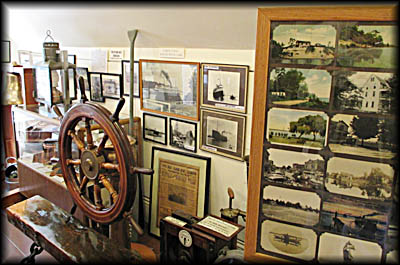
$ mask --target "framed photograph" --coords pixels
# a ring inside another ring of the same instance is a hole
[[[146,140],[158,143],[165,145],[167,144],[167,117],[160,116],[148,113],[143,113],[143,139]]]
[[[149,233],[158,237],[160,236],[160,220],[165,217],[170,215],[177,210],[181,210],[187,214],[201,218],[205,217],[208,212],[208,205],[209,181],[211,162],[211,158],[196,155],[173,150],[165,149],[153,146],[152,151],[152,168],[154,172],[151,179],[150,206],[149,221]]]
[[[141,104],[141,110],[153,112],[165,115],[197,121],[199,118],[199,83],[200,63],[190,62],[167,61],[153,60],[145,60],[141,59],[139,62],[140,98]],[[153,108],[155,103],[164,104],[168,104],[169,108],[165,111],[160,111],[159,108]]]
[[[1,49],[1,62],[4,63],[10,63],[11,61],[11,48],[10,41],[2,40]]]
[[[295,107],[315,109],[327,109],[329,105],[330,92],[332,76],[327,70],[311,69],[285,68],[274,68],[270,73],[268,96],[269,103],[279,106]]]
[[[73,54],[70,55],[69,53],[68,58],[68,62],[72,64],[76,65],[77,62],[76,55],[71,55]]]
[[[79,77],[83,76],[84,82],[85,91],[90,91],[90,84],[89,73],[88,68],[84,67],[77,67],[76,70],[76,78],[78,83]]]
[[[122,71],[123,88],[124,94],[125,96],[129,96],[130,92],[130,61],[128,60],[123,60],[121,61]],[[134,65],[134,92],[133,97],[139,98],[140,97],[139,90],[139,62],[135,60]]]
[[[388,219],[392,216],[397,198],[398,153],[397,106],[398,66],[397,5],[362,5],[342,6],[290,6],[258,8],[256,57],[255,61],[251,140],[248,179],[248,190],[256,191],[248,195],[244,257],[248,263],[303,262],[321,263],[374,261],[384,262],[395,255],[390,239],[397,227],[389,229]]]
[[[329,127],[329,146],[332,152],[343,154],[349,154],[366,157],[390,159],[396,155],[397,145],[395,121],[394,119],[384,119],[377,116],[351,115],[344,114],[336,114],[331,119]]]
[[[325,170],[325,161],[320,155],[301,152],[296,152],[285,150],[271,148],[268,150],[267,161],[264,165],[263,177],[265,181],[277,185],[291,187],[295,187],[316,190],[321,190],[323,187],[323,182]]]
[[[174,118],[169,118],[170,130],[169,144],[173,147],[192,152],[196,153],[197,149],[197,123],[183,120],[179,120]]]
[[[239,160],[243,160],[244,155],[245,141],[246,117],[232,114],[203,109],[201,111],[201,133],[200,149]]]
[[[68,69],[69,87],[69,92],[70,100],[74,100],[77,99],[78,83],[77,79],[76,78],[76,69],[74,68],[70,68],[72,69]]]
[[[291,146],[298,146],[316,149],[322,149],[326,143],[326,134],[328,123],[328,116],[323,112],[294,110],[279,108],[271,108],[268,113],[268,124],[266,138],[270,143]]]
[[[101,77],[102,79],[102,74],[100,73],[95,72],[91,72],[89,73],[90,91],[90,100],[92,101],[101,102],[105,102],[105,99],[103,95],[102,82]]]
[[[374,72],[344,71],[334,71],[335,78],[335,82],[333,86],[334,90],[334,100],[333,102],[335,109],[350,112],[362,112],[384,114],[396,114],[396,92],[398,81],[398,75],[390,72]]]
[[[249,66],[216,64],[203,63],[201,64],[202,74],[201,82],[202,86],[202,106],[210,107],[243,113],[246,113],[247,98],[248,78]]]
[[[120,74],[102,73],[101,76],[102,83],[103,95],[105,98],[116,99],[120,99],[123,95],[123,90],[121,86],[121,76]]]

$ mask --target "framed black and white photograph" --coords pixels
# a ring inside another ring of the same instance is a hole
[[[268,182],[279,185],[311,189],[318,190],[322,189],[325,169],[325,163],[322,157],[319,155],[301,152],[297,152],[271,148],[268,151],[268,160],[264,166],[264,179]]]
[[[79,82],[79,77],[83,76],[84,82],[85,91],[90,91],[90,84],[89,73],[88,68],[84,67],[76,67],[76,78]]]
[[[103,96],[106,98],[114,99],[118,99],[122,97],[123,93],[121,85],[121,74],[103,73],[101,74],[102,82]]]
[[[101,77],[102,77],[101,73],[92,72],[91,71],[89,75],[90,89],[90,100],[92,101],[101,102],[105,102],[105,98],[103,96],[102,84]]]
[[[78,82],[76,78],[76,70],[75,68],[71,68],[69,69],[68,69],[69,87],[69,92],[70,100],[73,100],[77,99]]]
[[[167,117],[165,117],[148,113],[143,113],[143,139],[165,145],[167,145]]]
[[[122,73],[123,90],[125,96],[129,96],[130,92],[130,78],[131,80],[130,71],[130,61],[128,60],[123,60],[121,61]],[[139,90],[139,62],[135,60],[134,65],[134,90],[133,97],[139,98],[140,97]]]
[[[265,216],[273,219],[302,225],[311,226],[318,224],[319,220],[320,207],[321,199],[317,193],[284,188],[270,185],[268,185],[263,190],[263,198],[262,211]]]
[[[246,117],[244,116],[204,109],[201,109],[201,126],[200,149],[239,160],[243,160],[245,144]]]
[[[174,147],[177,148],[196,153],[197,149],[197,123],[183,120],[179,120],[174,118],[169,118],[170,127],[170,131],[169,144]]]
[[[270,220],[264,220],[261,225],[260,242],[261,249],[269,254],[276,253],[286,255],[304,261],[309,261],[314,260],[316,248],[317,236],[316,232],[311,229],[291,225]]]
[[[394,180],[394,170],[389,164],[378,163],[358,160],[339,158],[341,157],[334,157],[329,160],[327,166],[327,172],[325,180],[325,187],[330,192],[361,198],[385,201],[391,200],[392,191],[392,187]]]
[[[149,233],[160,238],[160,220],[167,216],[171,216],[173,212],[180,210],[188,215],[200,218],[206,217],[208,213],[211,158],[189,153],[152,146],[152,151],[151,166],[155,173],[151,177],[151,181],[149,219]]]
[[[361,263],[376,264],[381,263],[382,248],[380,247],[378,243],[361,240],[349,237],[346,237],[329,233],[323,233],[320,237],[319,247],[318,254],[318,262],[323,263],[346,263],[344,264],[353,263]],[[332,246],[338,246],[333,248]]]
[[[155,60],[149,60],[139,59],[139,74],[141,110],[191,120],[198,121],[199,117],[199,81],[200,63],[192,62],[165,61]],[[168,108],[162,111],[159,110],[159,104],[167,104]]]
[[[11,61],[11,48],[10,41],[6,40],[2,40],[1,49],[1,62],[4,63],[10,63]]]
[[[268,94],[268,100],[270,104],[279,105],[287,107],[292,107],[316,109],[327,109],[329,105],[330,91],[332,76],[327,70],[308,69],[286,68],[273,68],[270,74]]]
[[[335,109],[347,111],[358,112],[380,113],[385,114],[396,114],[396,93],[398,82],[398,75],[394,73],[372,72],[339,71],[337,71],[333,74],[335,74],[334,93],[334,102],[333,102]]]
[[[388,216],[391,209],[391,205],[382,203],[378,204],[370,200],[355,199],[347,196],[333,194],[329,194],[329,196],[325,196],[321,209],[320,229],[331,232],[338,233],[342,235],[356,237],[362,239],[371,240],[379,242],[383,242],[385,238],[385,233],[388,226]]]
[[[331,119],[329,127],[329,146],[332,152],[339,153],[343,153],[367,157],[390,159],[395,156],[397,148],[397,136],[395,123],[395,119],[383,119],[376,116],[351,115],[343,114],[336,114]]]
[[[201,67],[202,69],[202,106],[210,107],[220,109],[243,113],[246,113],[247,97],[249,66],[202,63]]]

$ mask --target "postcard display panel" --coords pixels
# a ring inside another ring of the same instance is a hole
[[[290,260],[325,263],[330,262],[388,262],[397,256],[397,179],[397,137],[395,93],[398,85],[397,66],[397,26],[392,22],[321,21],[317,22],[291,21],[271,21],[268,56],[267,95],[262,166],[256,246],[256,253]]]

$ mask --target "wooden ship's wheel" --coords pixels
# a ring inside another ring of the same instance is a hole
[[[103,224],[109,224],[122,218],[127,217],[138,234],[143,234],[143,230],[133,219],[129,213],[135,199],[137,184],[137,177],[135,173],[153,174],[153,170],[135,167],[131,146],[127,135],[119,122],[118,115],[125,101],[122,97],[113,115],[107,109],[98,104],[87,102],[81,88],[83,100],[69,109],[62,118],[59,137],[59,155],[62,173],[67,187],[76,205],[93,221]],[[60,112],[56,107],[52,109],[60,116]]]

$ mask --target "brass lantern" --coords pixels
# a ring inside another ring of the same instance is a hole
[[[11,72],[7,72],[6,74],[6,78],[2,78],[4,85],[2,85],[2,93],[1,97],[2,101],[2,105],[16,105],[21,104],[23,103],[22,94],[21,89],[22,91],[21,82],[21,77],[19,73]]]

